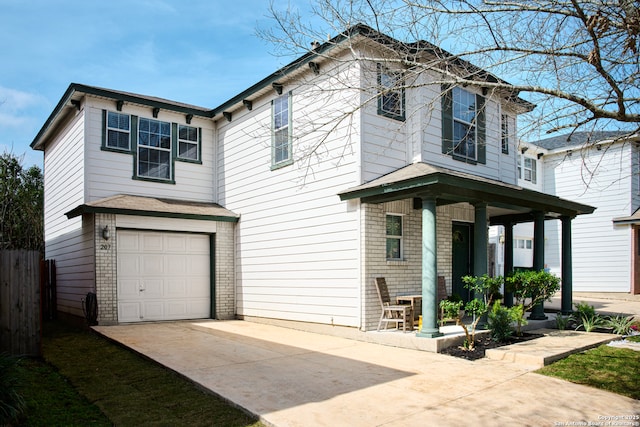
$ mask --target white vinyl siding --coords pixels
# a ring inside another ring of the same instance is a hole
[[[234,113],[232,122],[219,122],[219,181],[220,203],[242,216],[237,226],[236,270],[237,288],[237,313],[241,316],[253,316],[351,326],[359,326],[360,299],[358,235],[359,231],[358,211],[349,204],[340,202],[336,193],[359,182],[353,144],[358,141],[349,138],[352,129],[346,124],[339,127],[322,144],[322,158],[314,156],[310,166],[272,169],[270,124],[272,95],[253,100],[253,109]],[[335,96],[332,103],[325,102],[301,90],[292,94],[292,127],[303,130],[314,121],[341,110],[340,99],[350,96],[357,96],[357,92],[346,90],[323,96]],[[299,150],[313,146],[318,136],[302,133],[302,137],[296,140],[293,150],[298,155],[304,155]],[[324,73],[318,79],[331,79],[330,73]],[[322,110],[321,105],[331,106],[329,111]],[[313,86],[299,85],[309,91]]]
[[[123,194],[207,202],[215,202],[215,192],[212,188],[215,173],[213,159],[213,125],[210,121],[193,117],[192,126],[201,128],[202,139],[201,148],[201,162],[178,161],[173,166],[174,184],[170,185],[160,182],[135,179],[137,165],[134,161],[134,156],[130,153],[101,150],[102,130],[102,110],[111,108],[111,103],[87,96],[84,110],[87,117],[86,131],[85,158],[87,170],[85,192],[85,203],[118,194]],[[185,123],[185,114],[160,111],[158,120],[174,123]],[[151,117],[151,111],[147,108],[124,104],[123,113],[144,117]]]
[[[629,292],[631,260],[631,229],[627,226],[617,226],[612,223],[612,218],[628,216],[633,213],[631,201],[632,180],[636,178],[631,176],[632,160],[630,144],[615,144],[606,150],[597,151],[594,147],[583,151],[577,150],[569,157],[563,152],[553,156],[545,154],[545,189],[554,189],[557,196],[597,207],[594,213],[589,215],[581,215],[572,221],[573,275],[573,290],[588,292]],[[546,221],[545,226],[548,252],[544,255],[546,262],[554,273],[561,274],[561,225],[559,221]]]
[[[44,224],[45,228],[45,259],[52,259],[56,261],[57,275],[57,302],[59,310],[79,316],[83,316],[81,301],[89,291],[93,290],[95,272],[94,267],[93,234],[93,223],[90,218],[84,219],[80,217],[68,220],[65,213],[83,203],[85,176],[84,149],[83,145],[85,118],[84,110],[80,110],[64,127],[56,138],[47,145],[44,158],[45,180]],[[96,142],[100,146],[100,138]]]

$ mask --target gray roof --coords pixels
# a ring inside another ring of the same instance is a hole
[[[206,220],[237,222],[239,215],[214,203],[210,203],[148,197],[136,196],[120,194],[90,202],[80,205],[65,214],[69,219],[87,213],[104,213],[140,216],[148,216]]]
[[[623,131],[586,131],[582,132],[576,132],[548,138],[537,141],[532,141],[533,144],[542,148],[550,150],[562,148],[570,146],[580,146],[607,140],[621,139],[632,135],[632,133]]]

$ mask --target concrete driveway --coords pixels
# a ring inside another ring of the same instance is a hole
[[[640,414],[640,401],[536,374],[530,368],[507,362],[492,360],[468,361],[434,353],[393,347],[245,321],[186,321],[94,327],[96,331],[162,364],[261,418],[265,423],[277,426],[494,426],[511,425],[524,426],[599,425],[612,417],[633,417]],[[619,421],[630,421],[640,425],[640,420],[618,418]]]

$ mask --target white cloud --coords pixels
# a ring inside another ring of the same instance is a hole
[[[45,106],[47,103],[46,99],[40,95],[17,90],[0,86],[0,116],[14,115],[20,112],[34,107]]]

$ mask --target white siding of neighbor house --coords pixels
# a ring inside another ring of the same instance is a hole
[[[298,84],[293,87],[285,84],[283,94],[292,92],[292,123],[294,164],[277,169],[271,169],[271,101],[277,96],[275,92],[253,100],[253,108],[234,111],[232,121],[219,120],[217,133],[220,204],[242,216],[236,228],[236,257],[237,315],[248,317],[264,317],[359,327],[359,209],[357,204],[340,201],[337,193],[359,183],[357,150],[359,117],[357,110],[327,135],[323,130],[310,131],[330,116],[348,107],[349,97],[357,96],[356,92],[346,89],[329,93],[316,93],[313,85]],[[322,84],[331,78],[334,84],[347,84],[354,76],[354,69],[331,69],[321,63],[322,72],[316,83]]]
[[[93,290],[94,280],[93,222],[91,218],[78,217],[68,220],[64,213],[83,203],[84,170],[85,170],[83,141],[84,137],[85,109],[73,114],[76,114],[64,124],[55,138],[47,144],[44,156],[45,186],[44,216],[45,238],[45,258],[55,260],[57,271],[57,302],[59,310],[79,316],[83,315],[81,300],[88,292]]]
[[[563,153],[545,156],[545,191],[566,199],[597,207],[592,215],[581,215],[572,221],[573,275],[573,291],[622,292],[630,292],[631,256],[631,234],[628,226],[616,226],[612,223],[613,218],[627,216],[633,213],[632,192],[633,170],[631,145],[619,143],[599,151],[594,148],[582,149],[575,149],[570,157]],[[547,241],[545,259],[551,271],[559,275],[561,270],[561,225],[559,221],[546,221],[545,228]]]
[[[213,125],[210,120],[194,117],[190,125],[202,129],[202,164],[174,161],[175,184],[132,179],[134,172],[134,156],[129,153],[120,153],[101,150],[102,144],[103,110],[116,111],[115,102],[87,96],[85,107],[87,116],[86,147],[86,190],[85,203],[119,194],[124,194],[205,202],[215,202],[212,189],[214,181]],[[151,107],[138,106],[125,103],[121,113],[136,115],[140,117],[153,119]],[[185,114],[161,110],[156,119],[173,123],[186,124]],[[178,143],[172,140],[172,144]]]

